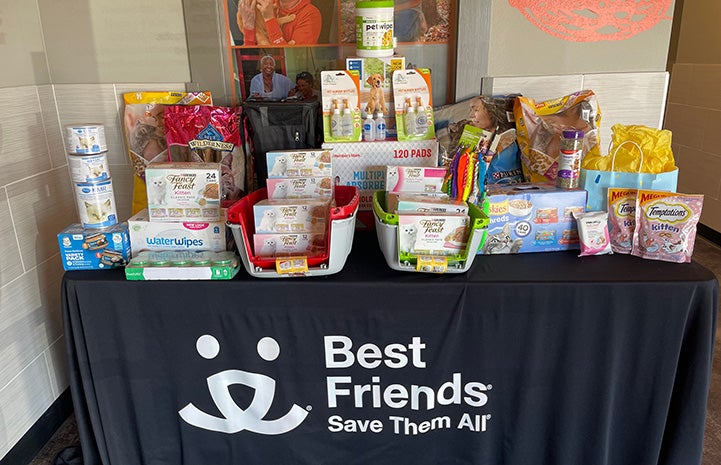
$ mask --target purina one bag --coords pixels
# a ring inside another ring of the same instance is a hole
[[[580,175],[580,186],[588,191],[587,202],[587,211],[605,211],[607,207],[608,187],[660,190],[664,191],[675,192],[677,187],[678,169],[674,164],[670,143],[670,131],[658,130],[642,126],[633,126],[613,125],[612,145],[609,150],[610,156],[588,157],[584,159]]]

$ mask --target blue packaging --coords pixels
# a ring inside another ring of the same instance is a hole
[[[86,229],[80,224],[71,224],[57,235],[60,251],[60,256],[65,270],[88,270],[118,268],[123,267],[127,264],[130,258],[130,241],[127,222],[123,222],[102,230],[92,230]]]
[[[487,185],[482,210],[488,214],[490,220],[485,241],[479,253],[484,254],[502,254],[532,252],[542,252],[579,249],[578,232],[573,212],[581,213],[585,211],[587,192],[583,189],[562,189],[547,183],[520,183],[508,185],[497,184]]]

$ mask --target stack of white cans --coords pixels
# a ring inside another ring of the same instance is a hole
[[[65,139],[71,178],[73,182],[80,221],[84,228],[97,229],[107,228],[118,223],[116,205],[107,157],[107,147],[104,126],[100,124],[87,123],[89,124],[74,124],[65,126]]]

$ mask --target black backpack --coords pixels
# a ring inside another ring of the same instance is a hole
[[[83,465],[83,460],[81,447],[77,445],[71,446],[65,448],[59,452],[53,461],[51,465]]]

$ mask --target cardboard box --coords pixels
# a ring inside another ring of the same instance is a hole
[[[346,59],[346,70],[357,70],[359,73],[361,109],[363,118],[365,116],[368,103],[371,98],[371,90],[375,82],[372,77],[379,75],[383,76],[381,89],[385,104],[383,110],[387,131],[388,137],[395,137],[396,132],[395,114],[392,87],[391,83],[393,72],[397,70],[405,69],[405,57],[401,56],[393,56],[389,57],[370,58],[358,57],[350,57]]]
[[[377,190],[385,190],[386,165],[403,166],[415,166],[434,167],[438,166],[438,140],[428,140],[401,142],[395,140],[349,143],[323,143],[323,148],[331,149],[333,168],[334,185],[346,185],[358,187],[360,192],[359,210],[357,215],[356,228],[361,229],[374,229],[374,222],[372,208],[373,193]]]
[[[168,222],[191,221],[217,221],[221,219],[220,212],[220,189],[221,169],[219,163],[170,162],[162,162],[149,164],[145,171],[149,218],[153,221]]]
[[[57,234],[61,259],[65,270],[87,270],[117,268],[125,266],[130,259],[130,242],[127,223],[120,223],[106,229],[100,230],[92,230],[86,229],[80,224],[72,224]]]
[[[495,254],[558,251],[579,248],[578,234],[573,212],[585,212],[587,192],[583,189],[561,189],[552,184],[532,183],[523,183],[510,185],[487,185],[483,208],[484,212],[487,206],[490,221],[485,242],[481,250],[482,254]]]
[[[269,179],[277,178],[298,177],[314,177],[331,176],[332,170],[332,163],[331,154],[326,150],[304,149],[296,149],[294,150],[279,150],[267,151],[266,156],[267,170]]]
[[[227,227],[224,219],[208,222],[173,222],[175,223],[150,221],[148,210],[144,209],[127,220],[132,256],[136,256],[142,251],[183,250],[206,250],[216,252],[225,251],[227,247]],[[225,210],[221,209],[222,217],[225,218]]]

